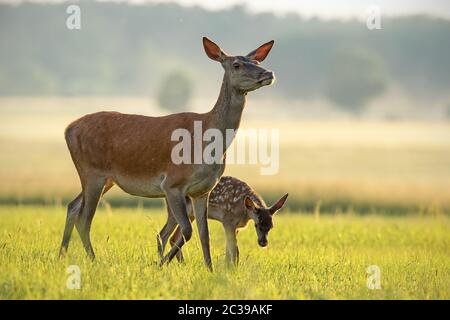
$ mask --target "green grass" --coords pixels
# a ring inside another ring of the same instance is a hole
[[[164,222],[163,211],[113,208],[111,213],[101,208],[93,221],[92,240],[97,256],[95,263],[85,257],[78,236],[74,233],[67,258],[61,260],[57,258],[65,217],[65,209],[60,207],[2,207],[0,209],[0,299],[227,299],[450,299],[450,218],[444,215],[430,216],[410,215],[406,217],[390,217],[374,215],[362,216],[352,214],[324,215],[317,218],[312,215],[281,213],[274,219],[275,227],[270,233],[268,249],[262,249],[257,246],[255,233],[252,224],[239,235],[241,262],[237,269],[229,270],[224,265],[224,235],[220,224],[210,221],[211,245],[215,271],[211,274],[204,268],[197,234],[185,247],[186,264],[181,265],[175,262],[161,269],[156,266],[157,259],[155,235]],[[67,276],[66,269],[69,265],[78,265],[81,270],[81,290],[71,290],[66,287]],[[381,268],[381,290],[369,290],[366,285],[367,277],[366,269],[371,264]]]
[[[450,122],[396,122],[357,120],[311,121],[294,117],[276,118],[260,116],[257,102],[250,102],[242,120],[243,128],[262,129],[278,129],[280,133],[280,165],[278,175],[262,177],[259,165],[228,165],[225,174],[235,176],[247,182],[270,202],[289,192],[288,209],[310,213],[320,204],[321,210],[334,213],[316,218],[310,214],[288,214],[285,209],[276,219],[267,250],[259,248],[252,225],[240,235],[241,265],[234,271],[224,266],[224,235],[219,223],[211,222],[211,244],[215,270],[212,275],[205,270],[196,233],[185,249],[186,265],[173,263],[161,270],[157,266],[155,235],[164,223],[165,215],[162,209],[148,209],[149,205],[157,206],[161,201],[144,201],[126,195],[117,188],[106,194],[106,200],[114,206],[111,213],[101,207],[94,221],[92,238],[98,259],[93,263],[86,258],[77,234],[73,238],[67,259],[59,260],[57,255],[64,225],[65,209],[57,205],[71,199],[80,189],[79,180],[63,138],[65,125],[84,114],[105,109],[124,112],[156,115],[166,112],[157,108],[146,98],[57,97],[29,98],[0,98],[0,245],[0,299],[74,299],[134,298],[247,299],[338,299],[343,298],[380,299],[450,299]],[[66,289],[68,265],[78,265],[81,270],[82,290]],[[366,285],[367,277],[366,269],[371,264],[381,268],[381,290],[369,290]],[[210,107],[211,100],[199,104],[203,112]],[[145,210],[136,209],[137,201],[146,206]],[[129,209],[117,209],[118,205],[127,205]],[[29,204],[24,206],[8,206],[12,204]]]

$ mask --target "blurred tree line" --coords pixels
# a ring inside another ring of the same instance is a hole
[[[195,87],[195,94],[200,95],[217,91],[221,70],[204,56],[200,38],[206,34],[230,53],[244,54],[270,39],[276,39],[276,45],[265,65],[275,70],[279,80],[273,92],[280,98],[291,99],[324,97],[354,110],[368,100],[384,92],[388,86],[394,85],[413,97],[429,99],[447,95],[450,87],[450,21],[423,16],[382,18],[382,30],[367,30],[365,22],[310,19],[305,19],[294,14],[281,17],[266,13],[256,15],[239,6],[219,11],[210,11],[197,7],[184,7],[174,4],[157,4],[135,5],[115,3],[84,1],[78,3],[81,8],[81,30],[66,29],[67,4],[48,4],[24,3],[17,5],[0,4],[0,95],[156,95],[162,103],[173,108],[179,108],[176,102],[165,101],[167,96],[189,97]],[[182,82],[183,89],[173,93],[169,81]]]

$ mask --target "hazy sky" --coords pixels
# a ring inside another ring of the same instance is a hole
[[[348,0],[176,0],[176,2],[187,5],[195,4],[212,9],[222,8],[237,4],[246,4],[251,10],[258,11],[270,11],[279,13],[292,12],[296,12],[306,16],[337,17],[365,17],[367,8],[372,5],[376,5],[380,8],[381,12],[390,15],[399,15],[425,13],[449,17],[450,18],[450,0]],[[154,0],[160,2],[170,2],[166,0]],[[143,0],[133,0],[137,2]]]
[[[185,5],[198,5],[210,9],[220,9],[239,4],[244,4],[253,12],[268,11],[282,14],[288,12],[295,12],[307,17],[314,16],[318,16],[324,18],[345,18],[354,17],[365,18],[367,9],[372,5],[377,5],[380,9],[381,13],[387,15],[405,15],[423,13],[445,17],[450,19],[450,0],[345,0],[114,0],[117,1],[127,1],[136,3],[149,2],[176,2]],[[33,0],[37,2],[60,2],[65,0]],[[0,0],[0,2],[19,2],[22,0]]]

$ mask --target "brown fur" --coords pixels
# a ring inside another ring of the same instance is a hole
[[[192,177],[202,171],[204,165],[186,164],[176,165],[171,160],[171,149],[179,142],[171,141],[171,133],[178,128],[184,128],[193,133],[193,127],[194,121],[202,121],[204,125],[203,130],[210,128],[215,128],[219,126],[212,121],[213,112],[204,114],[188,113],[174,114],[162,117],[149,117],[137,115],[123,114],[116,112],[99,112],[82,117],[69,125],[66,130],[66,139],[72,158],[79,173],[82,185],[85,176],[96,175],[107,177],[125,191],[133,195],[147,197],[163,197],[164,193],[160,185],[169,171],[170,186],[177,186],[186,185],[187,195],[192,196],[204,193],[211,189],[216,183],[215,179],[206,187],[196,190],[195,185],[189,183]],[[126,179],[131,179],[141,181],[146,184],[151,181],[155,184],[153,188],[148,190],[138,188],[134,185],[128,185]],[[223,166],[217,166],[217,173],[219,174]],[[161,141],[165,142],[161,146]]]

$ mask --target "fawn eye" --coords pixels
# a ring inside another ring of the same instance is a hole
[[[237,70],[238,69],[240,68],[240,64],[238,62],[234,62],[236,63],[233,63],[233,68]]]

